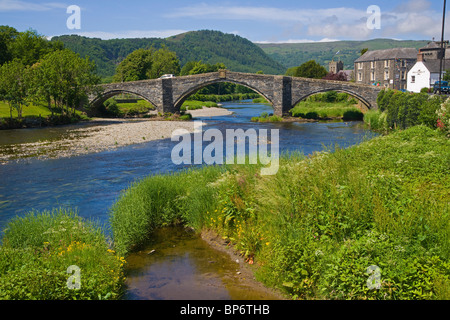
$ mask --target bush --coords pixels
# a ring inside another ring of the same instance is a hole
[[[31,300],[102,299],[117,299],[120,295],[123,282],[123,267],[126,262],[123,257],[118,256],[108,245],[108,240],[103,234],[100,228],[89,222],[83,220],[71,211],[57,210],[51,212],[31,213],[22,218],[15,218],[7,225],[0,250],[0,299],[15,300]],[[70,276],[67,272],[67,268],[74,265],[80,268],[81,276],[81,289],[73,290],[68,288],[67,283]]]
[[[420,93],[406,93],[389,89],[381,91],[377,99],[379,110],[386,113],[386,120],[388,128],[393,129],[404,129],[422,124],[433,128],[437,127],[437,112],[443,100],[441,96],[429,96],[428,94]]]
[[[343,119],[345,121],[362,121],[364,117],[364,115],[361,111],[357,110],[349,110],[344,112]]]

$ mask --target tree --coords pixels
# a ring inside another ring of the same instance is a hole
[[[125,82],[142,80],[147,79],[147,75],[152,68],[153,58],[153,49],[139,49],[134,51],[125,58],[118,66],[116,70],[116,73],[113,79],[114,82]]]
[[[174,52],[170,51],[165,47],[158,50],[152,49],[139,49],[134,51],[125,58],[118,66],[116,70],[116,73],[113,79],[114,82],[121,82],[136,81],[148,79],[155,79],[160,77],[165,74],[173,74],[178,75],[180,72],[179,60]]]
[[[27,30],[29,31],[19,33],[11,43],[10,45],[10,49],[13,59],[17,59],[21,60],[24,65],[30,66],[39,61],[43,57],[47,54],[53,51],[57,50],[61,50],[63,46],[61,42],[49,42],[43,35],[39,35],[36,31],[32,30]]]
[[[310,61],[304,63],[298,67],[288,69],[287,75],[298,77],[310,78],[321,79],[327,75],[327,71],[324,67],[319,64],[314,60],[310,60]]]
[[[4,64],[4,63],[12,60],[13,58],[11,50],[11,45],[19,33],[16,29],[8,26],[0,26],[0,66]]]
[[[162,48],[153,53],[153,62],[150,71],[146,76],[150,79],[155,79],[160,77],[165,74],[171,74],[178,75],[180,72],[180,64],[176,54],[168,49],[164,45]]]
[[[82,101],[86,98],[89,93],[94,93],[97,89],[95,86],[100,82],[100,78],[95,74],[95,63],[90,61],[88,57],[83,59],[77,54],[65,48],[64,50],[56,51],[46,55],[38,65],[34,66],[35,69],[36,95],[46,99],[49,103],[53,100],[56,108],[57,107],[69,114],[70,110],[73,115],[76,107],[81,105]]]
[[[332,72],[330,72],[322,79],[326,80],[341,81],[348,81],[347,76],[347,74],[343,72],[339,72],[336,74]]]
[[[217,63],[213,65],[205,63],[201,61],[190,61],[184,66],[179,74],[183,76],[187,75],[204,74],[202,73],[216,72],[222,69],[226,69],[226,68],[225,64],[221,63]]]
[[[367,48],[363,48],[360,52],[361,56],[365,54],[369,49]]]
[[[20,120],[22,117],[22,111],[24,106],[28,105],[28,94],[30,89],[31,79],[31,74],[30,67],[25,66],[22,62],[17,59],[6,63],[0,68],[0,92],[3,100],[4,100],[10,105],[10,115],[12,119],[12,110],[16,109]]]

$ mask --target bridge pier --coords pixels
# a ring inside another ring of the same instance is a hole
[[[292,78],[284,76],[274,76],[273,91],[273,97],[272,101],[274,110],[274,114],[281,117],[285,116],[289,116],[289,111],[292,107]]]

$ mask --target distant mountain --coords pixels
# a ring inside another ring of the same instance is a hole
[[[310,60],[314,60],[328,69],[328,63],[333,59],[343,61],[345,69],[354,69],[354,61],[359,57],[362,49],[367,48],[370,50],[375,50],[397,48],[404,48],[409,47],[418,49],[427,45],[429,41],[417,41],[411,40],[401,41],[389,39],[374,39],[366,41],[347,41],[325,42],[306,43],[284,44],[258,44],[259,47],[263,49],[266,54],[286,68],[298,66]]]
[[[53,37],[52,41],[60,41],[68,48],[79,54],[83,57],[88,56],[96,62],[98,74],[104,78],[113,76],[117,65],[129,54],[135,50],[142,48],[152,48],[158,49],[164,46],[177,54],[182,66],[190,61],[202,61],[209,64],[224,63],[230,71],[255,73],[261,71],[267,74],[282,74],[286,73],[286,68],[265,54],[262,49],[250,41],[237,35],[227,34],[217,31],[202,30],[182,34],[164,39],[156,38],[134,39],[123,39],[103,40],[96,38],[88,38],[75,35],[69,35]]]

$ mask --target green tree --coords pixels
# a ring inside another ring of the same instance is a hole
[[[147,79],[147,76],[150,71],[152,67],[153,59],[153,49],[139,49],[134,51],[125,58],[118,66],[116,70],[116,73],[113,79],[114,82],[125,82],[142,80]]]
[[[162,48],[154,52],[153,57],[153,62],[150,71],[146,76],[150,79],[155,79],[160,77],[165,74],[171,74],[178,75],[180,72],[180,64],[179,60],[174,52],[170,51],[167,47],[163,46]]]
[[[80,106],[89,93],[95,93],[97,89],[96,85],[100,82],[100,78],[95,74],[95,63],[90,61],[88,57],[83,59],[77,54],[67,49],[51,52],[44,57],[40,63],[36,66],[35,77],[37,85],[36,91],[37,95],[45,99],[49,102],[53,100],[56,108],[57,107],[69,114],[70,111],[74,115],[76,107]]]
[[[12,119],[12,109],[16,109],[19,119],[21,119],[23,107],[28,105],[29,102],[28,95],[30,89],[31,79],[31,74],[30,67],[24,65],[21,61],[17,59],[6,63],[0,68],[0,90],[2,99],[8,103],[10,107],[10,115]]]
[[[320,79],[324,78],[327,74],[328,73],[326,69],[315,61],[316,60],[311,60],[309,61],[304,63],[298,67],[288,69],[287,75],[298,77],[311,78]]]
[[[152,48],[148,49],[139,49],[134,51],[125,58],[118,66],[116,70],[116,73],[113,79],[114,82],[121,82],[136,81],[148,79],[155,79],[160,77],[165,74],[173,74],[178,75],[180,72],[180,66],[179,61],[175,53],[169,50],[165,47],[158,50]]]
[[[206,63],[201,62],[203,61],[190,61],[184,66],[183,67],[180,73],[181,76],[200,74],[212,72],[217,72],[217,71],[222,69],[226,69],[226,68],[225,64],[221,63],[217,63],[213,65]]]
[[[28,66],[32,65],[37,62],[43,57],[47,54],[53,51],[57,50],[61,50],[63,46],[61,42],[49,42],[44,36],[39,34],[33,30],[28,30],[28,31],[19,33],[11,43],[10,45],[10,49],[13,59],[17,59],[21,60],[23,64]]]
[[[365,54],[368,50],[368,48],[363,48],[360,52],[361,56]]]
[[[0,26],[0,65],[2,65],[6,62],[10,61],[14,58],[13,57],[11,50],[11,45],[19,33],[15,28],[7,26]]]

